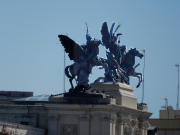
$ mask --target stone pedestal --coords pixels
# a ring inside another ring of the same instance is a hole
[[[145,104],[138,104],[137,107],[137,109],[144,111],[148,111],[148,106]]]
[[[134,109],[123,106],[111,104],[104,105],[102,104],[91,105],[85,104],[54,104],[47,103],[49,104],[45,104],[45,107],[48,111],[48,117],[49,115],[48,124],[48,134],[59,135],[114,135],[122,135],[126,134],[133,135],[146,135],[148,126],[147,120],[148,120],[152,113],[148,112],[144,112],[141,110]]]
[[[147,133],[148,124],[147,121],[152,114],[145,109],[137,109],[137,99],[133,93],[132,87],[128,85],[119,83],[115,84],[109,83],[105,83],[101,84],[91,84],[92,89],[104,90],[106,94],[111,95],[116,99],[110,98],[104,98],[100,99],[92,98],[74,97],[70,98],[59,96],[51,96],[48,103],[44,105],[48,112],[49,119],[48,120],[48,134],[59,135],[118,135],[122,135],[126,134],[131,135],[146,135]]]
[[[105,94],[112,96],[116,99],[116,104],[119,105],[125,106],[130,108],[137,109],[137,99],[135,95],[133,93],[134,90],[133,89],[130,85],[128,85],[121,83],[115,83],[115,84],[108,82],[110,83],[94,83],[90,84],[91,87],[95,89],[102,90],[106,91],[105,92]]]
[[[112,98],[92,98],[76,97],[66,97],[56,96],[52,96],[49,98],[49,102],[53,103],[66,104],[112,104],[116,105],[116,99]]]

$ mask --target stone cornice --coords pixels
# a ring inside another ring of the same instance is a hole
[[[117,117],[114,115],[101,115],[101,120],[104,121],[108,121],[114,123],[117,121]]]
[[[140,122],[146,122],[152,114],[151,112],[147,112],[143,111],[140,117],[139,116]]]
[[[121,106],[111,105],[107,104],[109,105],[100,105],[96,104],[98,105],[94,104],[92,105],[88,105],[80,104],[82,105],[76,104],[45,104],[45,108],[47,108],[49,110],[62,110],[60,111],[64,110],[68,111],[77,110],[81,111],[82,110],[87,111],[91,110],[92,111],[98,111],[96,110],[101,111],[102,109],[102,111],[106,110],[119,112],[117,111],[119,111]]]
[[[83,114],[79,115],[80,122],[81,121],[88,121],[92,118],[91,117],[90,115],[86,115]]]
[[[140,122],[139,125],[140,128],[147,129],[149,127],[149,123],[147,122]]]

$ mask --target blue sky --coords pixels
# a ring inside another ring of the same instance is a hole
[[[176,109],[177,95],[177,70],[175,64],[180,62],[180,44],[180,36],[180,0],[175,0],[171,1],[165,0],[161,0],[157,1],[153,0],[127,0],[95,0],[87,1],[83,0],[55,0],[51,1],[45,0],[32,1],[16,0],[9,0],[7,1],[0,1],[0,59],[0,90],[25,91],[33,91],[34,95],[47,94],[57,94],[63,92],[63,55],[63,48],[58,39],[58,34],[67,34],[75,41],[82,45],[85,41],[86,27],[85,22],[87,22],[89,28],[89,32],[94,38],[101,39],[101,34],[100,32],[103,22],[107,21],[109,27],[114,22],[122,24],[118,31],[122,33],[121,40],[121,45],[126,45],[128,50],[132,47],[141,50],[143,47],[146,51],[145,86],[145,91],[144,102],[147,103],[150,112],[153,112],[152,118],[158,118],[160,107],[164,105],[164,101],[163,98],[168,98],[168,103]],[[131,85],[134,89],[134,93],[138,99],[138,102],[141,102],[142,94],[142,87],[135,89],[138,82],[137,78],[131,78]],[[93,72],[90,76],[90,84],[98,77],[103,75],[103,70],[94,67]],[[143,59],[136,58],[136,63],[142,63],[136,70],[138,72],[143,72]],[[105,57],[105,48],[101,46],[100,49],[100,56]],[[66,54],[66,64],[69,65],[73,63]],[[68,90],[70,86],[67,78],[66,81],[66,89]]]

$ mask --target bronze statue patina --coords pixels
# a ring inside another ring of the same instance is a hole
[[[131,49],[127,52],[126,51],[126,46],[124,45],[120,46],[120,41],[118,37],[123,34],[121,33],[116,34],[116,32],[120,26],[119,24],[115,30],[116,31],[113,31],[115,24],[114,22],[112,25],[110,31],[108,29],[107,22],[104,22],[102,26],[101,32],[102,36],[102,41],[91,37],[91,36],[88,31],[88,27],[87,26],[86,43],[82,45],[80,45],[67,36],[65,35],[57,35],[60,39],[62,45],[64,46],[65,50],[69,55],[70,60],[72,60],[75,62],[71,65],[66,67],[65,69],[65,73],[66,75],[69,79],[71,86],[70,92],[84,92],[89,89],[89,75],[92,71],[93,66],[101,66],[100,69],[104,69],[105,73],[104,72],[104,77],[100,77],[94,81],[96,82],[94,83],[107,82],[114,82],[112,83],[120,82],[128,84],[130,84],[130,81],[129,76],[133,76],[138,78],[139,80],[137,87],[139,87],[142,80],[142,75],[141,73],[137,73],[136,74],[135,69],[139,64],[135,66],[135,56],[142,58],[143,56],[144,55],[135,49],[137,48]],[[110,52],[106,51],[106,54],[107,58],[105,59],[100,57],[99,54],[99,45],[101,44],[106,47],[109,51]],[[77,75],[77,86],[74,88],[72,81],[72,80],[76,78]]]
[[[96,66],[100,66],[101,64],[101,59],[103,59],[99,57],[99,45],[101,44],[101,40],[93,39],[88,32],[88,28],[87,31],[86,38],[87,42],[83,45],[80,45],[71,39],[67,36],[63,35],[59,35],[60,40],[65,49],[66,53],[69,53],[69,57],[71,61],[72,59],[75,63],[65,68],[65,73],[68,78],[70,78],[69,80],[71,84],[71,90],[75,89],[72,83],[72,81],[77,75],[77,87],[81,89],[88,88],[89,76],[89,75],[91,72],[93,67]],[[70,71],[71,75],[69,73]],[[69,68],[69,72],[68,70]]]
[[[142,58],[143,56],[143,54],[139,52],[136,48],[129,50],[127,54],[126,51],[126,46],[124,45],[120,46],[120,40],[118,40],[118,37],[123,34],[121,33],[116,34],[116,32],[120,26],[119,24],[114,32],[113,33],[113,29],[115,25],[115,23],[113,23],[111,27],[110,32],[109,32],[107,24],[107,22],[104,22],[102,26],[101,32],[102,36],[102,40],[103,44],[115,57],[114,59],[116,60],[120,68],[118,69],[122,69],[120,73],[121,73],[119,77],[121,82],[123,82],[130,85],[129,76],[133,76],[138,78],[139,80],[137,87],[139,87],[141,82],[142,82],[142,74],[140,73],[136,73],[135,71],[135,67],[133,67],[135,63],[135,56]],[[123,72],[122,71],[122,70],[126,72],[125,73]]]

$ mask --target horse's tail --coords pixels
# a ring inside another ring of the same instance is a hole
[[[69,70],[68,70],[71,66],[72,65],[68,66],[65,68],[65,73],[68,78],[72,78],[73,77],[69,74]]]

